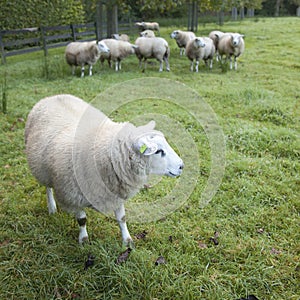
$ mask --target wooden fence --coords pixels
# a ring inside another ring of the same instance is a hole
[[[105,24],[100,26],[96,23],[90,23],[86,24],[76,24],[57,26],[44,26],[32,28],[28,28],[13,30],[0,30],[0,51],[2,64],[6,64],[6,57],[43,50],[45,56],[48,55],[48,49],[66,46],[71,41],[78,41],[100,40],[107,37],[105,33],[106,32],[106,28]],[[127,23],[119,24],[119,31],[126,32],[131,32],[131,25]]]

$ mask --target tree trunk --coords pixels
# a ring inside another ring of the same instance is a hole
[[[247,16],[250,17],[254,17],[254,9],[252,8],[247,8]]]
[[[244,19],[245,15],[245,11],[244,7],[241,7],[240,10],[240,18],[243,19]]]
[[[300,6],[298,6],[296,12],[296,14],[299,18],[300,16]]]
[[[279,15],[280,8],[281,0],[276,0],[275,11],[275,17],[278,17]]]
[[[235,21],[237,20],[237,8],[236,7],[232,7],[232,20]]]

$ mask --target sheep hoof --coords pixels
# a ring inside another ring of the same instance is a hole
[[[87,234],[86,236],[80,237],[79,238],[79,244],[82,245],[87,243],[88,241],[89,240]]]
[[[130,239],[125,240],[127,241],[123,241],[123,246],[127,248],[134,249],[135,247],[134,241],[130,238]]]

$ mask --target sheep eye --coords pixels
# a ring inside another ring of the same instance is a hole
[[[161,157],[163,157],[167,154],[163,151],[165,150],[160,149],[156,151],[155,154],[161,154]]]

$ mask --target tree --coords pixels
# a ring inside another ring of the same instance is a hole
[[[300,16],[300,0],[292,0],[292,3],[296,5],[297,7],[296,14],[299,18]]]
[[[275,9],[275,17],[278,17],[279,16],[280,6],[281,0],[276,0]]]
[[[12,29],[30,27],[38,27],[41,25],[52,25],[76,23],[81,23],[85,21],[83,7],[81,1],[77,0],[36,0],[18,1],[0,0],[0,27],[3,29]]]

